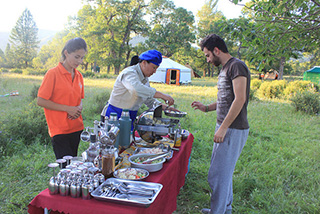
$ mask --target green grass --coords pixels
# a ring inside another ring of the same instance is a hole
[[[260,100],[249,102],[248,113],[250,128],[250,135],[236,166],[233,180],[234,190],[233,213],[257,213],[261,214],[278,213],[320,213],[320,177],[319,173],[320,141],[319,133],[320,127],[319,116],[312,116],[297,112],[286,100]],[[195,137],[191,157],[190,170],[186,178],[186,182],[178,197],[178,207],[176,213],[200,213],[201,208],[209,207],[210,189],[207,183],[207,173],[210,162],[216,116],[216,112],[204,113],[193,110],[190,105],[192,101],[197,100],[206,103],[213,102],[216,98],[216,79],[194,79],[192,85],[186,86],[170,86],[162,84],[151,84],[157,89],[173,96],[179,109],[188,112],[188,116],[181,119],[182,128],[189,130]],[[21,140],[16,142],[18,150],[13,155],[0,158],[0,213],[27,213],[27,205],[39,192],[46,188],[52,172],[48,169],[47,164],[55,160],[51,145],[45,145],[37,140],[27,146]],[[18,114],[20,110],[31,102],[30,94],[34,85],[40,85],[42,77],[27,76],[15,74],[1,74],[0,85],[1,94],[9,93],[14,90],[18,90],[20,95],[16,97],[0,97],[0,108],[1,124],[11,114]],[[93,126],[93,120],[100,118],[100,108],[95,99],[105,93],[107,100],[115,79],[85,79],[84,120],[85,126]],[[80,142],[79,154],[88,147],[88,143]]]

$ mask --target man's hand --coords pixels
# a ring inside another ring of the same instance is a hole
[[[225,129],[220,126],[216,133],[215,132],[214,138],[215,139],[213,139],[215,143],[222,143],[225,137],[227,130],[228,129]]]
[[[198,110],[205,112],[206,112],[206,106],[200,102],[196,101],[194,101],[193,103],[192,101],[191,107],[195,109],[194,110],[200,109]]]

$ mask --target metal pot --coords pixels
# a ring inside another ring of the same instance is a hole
[[[136,163],[132,160],[135,160],[137,158],[141,158],[152,155],[150,154],[134,154],[129,157],[129,162],[131,163],[131,167],[136,168],[140,168],[148,170],[150,172],[155,172],[161,170],[166,159],[165,158],[159,159],[162,160],[158,163],[150,164],[142,164]]]

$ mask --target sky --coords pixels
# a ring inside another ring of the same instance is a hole
[[[0,0],[0,32],[10,32],[23,12],[26,8],[30,11],[36,24],[39,29],[58,31],[63,30],[68,21],[68,16],[75,16],[82,7],[82,0]],[[218,10],[222,11],[225,16],[229,19],[238,17],[240,15],[241,7],[233,4],[228,1],[230,0],[219,0],[218,6]],[[196,17],[197,11],[201,9],[205,2],[205,0],[172,0],[177,7],[182,7],[188,10],[193,12]]]

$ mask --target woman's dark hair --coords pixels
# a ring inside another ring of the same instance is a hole
[[[130,66],[135,65],[139,63],[139,56],[137,55],[133,56],[131,59]]]
[[[203,51],[204,47],[205,47],[210,51],[212,52],[214,49],[216,47],[224,53],[228,53],[228,50],[226,44],[222,38],[215,34],[209,34],[211,35],[207,35],[200,43],[201,50]]]
[[[77,38],[70,39],[65,45],[61,53],[62,59],[63,62],[66,58],[64,52],[66,49],[68,53],[72,53],[78,50],[83,49],[87,52],[87,46],[85,40],[79,37],[75,37]]]

